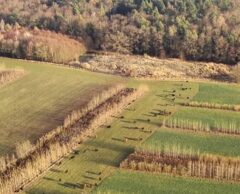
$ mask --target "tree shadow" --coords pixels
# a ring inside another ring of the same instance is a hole
[[[90,146],[96,147],[100,149],[100,148],[105,149],[112,150],[118,152],[128,151],[131,148],[129,148],[124,145],[117,144],[109,142],[101,141],[103,140],[99,140],[95,139],[97,140],[93,141],[86,142],[84,143]],[[111,139],[112,141],[112,138],[108,138]]]
[[[125,153],[117,159],[111,158],[113,159],[99,158],[92,158],[91,161],[92,162],[94,163],[103,165],[108,166],[115,167],[115,168],[117,167],[118,168],[120,164],[129,154],[134,153],[132,152],[127,152],[129,153],[125,152],[127,153],[123,152]]]
[[[62,171],[57,169],[53,169],[55,168],[49,170],[56,173],[62,173]]]
[[[92,180],[99,180],[95,177],[87,176],[88,175],[83,175],[84,178]]]
[[[43,177],[44,180],[56,182],[58,180],[56,180],[52,178],[47,177]]]
[[[76,183],[65,182],[63,183],[58,183],[59,185],[65,187],[73,189],[81,189],[84,187],[80,184],[78,183],[74,184]]]
[[[141,129],[139,127],[129,126],[123,126],[123,128],[128,129],[137,130]]]
[[[124,142],[124,140],[120,138],[114,138],[113,136],[112,140],[122,142]]]
[[[128,124],[134,123],[134,121],[122,120],[120,121],[124,123],[130,123]]]
[[[99,176],[103,173],[101,172],[95,172],[88,170],[87,169],[86,173],[94,175],[97,175]]]

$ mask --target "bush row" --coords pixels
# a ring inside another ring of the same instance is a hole
[[[216,109],[228,110],[235,111],[240,111],[240,105],[236,105],[224,104],[210,103],[206,102],[202,102],[192,101],[193,102],[189,102],[181,103],[182,106],[197,107],[203,108]]]
[[[136,150],[136,152],[130,155],[126,160],[121,163],[120,167],[135,170],[152,172],[165,173],[171,173],[169,174],[188,176],[195,177],[206,178],[229,181],[240,181],[240,158],[235,158],[219,156],[203,154],[199,154],[199,152],[192,152],[192,149],[186,149],[176,145],[171,146],[173,147],[162,147],[158,149],[152,150],[144,149]]]
[[[180,129],[198,131],[209,132],[213,132],[222,133],[239,135],[240,133],[239,125],[235,122],[216,122],[211,126],[207,123],[205,123],[201,121],[196,121],[184,119],[175,118],[171,118],[163,121],[163,126],[169,128]]]

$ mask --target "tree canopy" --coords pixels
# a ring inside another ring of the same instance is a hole
[[[0,0],[0,18],[9,24],[20,23],[18,24],[32,28],[36,26],[41,29],[46,29],[67,34],[75,37],[79,37],[83,38],[90,49],[98,49],[124,53],[143,54],[147,54],[160,57],[172,57],[183,58],[191,60],[202,60],[207,61],[222,62],[230,64],[235,64],[240,61],[240,6],[237,0],[40,0],[13,0],[11,4],[6,0]]]

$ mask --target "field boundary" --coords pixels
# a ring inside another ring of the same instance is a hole
[[[162,126],[166,128],[179,129],[189,131],[201,132],[210,133],[217,134],[215,133],[226,134],[230,135],[239,136],[240,134],[240,130],[237,125],[236,123],[216,123],[212,126],[211,127],[208,123],[204,123],[201,121],[195,120],[197,121],[193,121],[186,119],[170,118],[164,120]]]
[[[164,126],[163,126],[156,131],[159,131],[166,130],[172,132],[178,132],[188,134],[197,135],[195,134],[199,135],[203,135],[201,136],[208,135],[212,135],[222,137],[231,137],[240,138],[240,136],[235,134],[223,133],[213,132],[209,131],[211,132],[198,131],[190,130],[179,128],[172,128]]]
[[[211,83],[216,84],[220,83],[223,84],[227,84],[231,83],[232,84],[237,84],[234,82],[224,80],[220,81],[221,80],[216,80],[208,78],[192,78],[190,77],[186,79],[174,78],[157,78],[159,79],[154,78],[142,77],[137,77],[125,76],[120,74],[114,73],[110,73],[103,71],[94,70],[90,70],[86,68],[81,67],[78,62],[76,63],[74,62],[66,64],[62,63],[47,62],[34,60],[22,59],[13,58],[2,56],[0,58],[6,58],[11,59],[25,61],[23,62],[40,63],[54,65],[59,67],[63,67],[73,69],[80,70],[88,72],[100,73],[101,74],[117,76],[125,78],[134,78],[135,80],[144,81],[177,81],[175,82],[182,81],[188,81],[200,83]],[[169,58],[170,61],[173,58]]]
[[[239,112],[240,110],[240,105],[223,104],[211,103],[204,102],[192,101],[193,102],[180,103],[181,106],[190,107],[203,108],[217,110],[221,110],[234,111]]]

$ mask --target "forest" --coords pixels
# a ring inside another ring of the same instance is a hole
[[[18,24],[25,27],[32,28],[36,27],[41,29],[64,33],[78,40],[83,40],[89,49],[94,50],[103,50],[131,54],[145,54],[158,57],[171,57],[192,60],[211,61],[229,64],[237,64],[240,60],[240,29],[239,4],[237,0],[27,0],[12,0],[10,4],[8,0],[0,0],[0,18],[5,24],[14,25]]]

